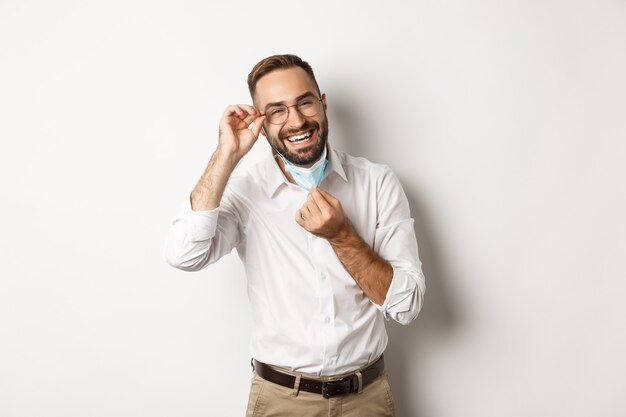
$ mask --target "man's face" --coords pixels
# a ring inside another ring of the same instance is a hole
[[[295,106],[304,97],[320,98],[314,82],[304,70],[298,67],[286,69],[274,71],[262,77],[257,81],[255,103],[260,111],[264,113],[274,105],[279,104],[290,106],[287,120],[281,125],[270,124],[267,119],[264,123],[264,133],[271,145],[290,162],[299,165],[309,165],[317,161],[323,152],[328,137],[328,125],[326,115],[326,102],[325,95],[321,95],[323,108],[315,115],[307,117],[302,115]]]

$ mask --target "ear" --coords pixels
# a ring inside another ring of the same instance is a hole
[[[327,111],[327,105],[326,98],[326,94],[324,93],[321,98],[322,100],[323,106],[325,111]]]

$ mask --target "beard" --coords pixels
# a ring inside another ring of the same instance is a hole
[[[328,123],[325,116],[321,124],[315,121],[307,120],[298,130],[287,130],[279,132],[279,139],[268,134],[267,139],[272,148],[290,162],[296,165],[303,166],[312,164],[318,160],[322,155],[327,142],[328,134]],[[306,149],[299,150],[295,152],[288,149],[284,142],[285,138],[302,131],[312,130],[317,128],[318,142]]]

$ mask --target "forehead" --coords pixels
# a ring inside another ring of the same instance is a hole
[[[307,92],[311,92],[315,94],[317,90],[313,81],[309,75],[300,66],[291,68],[274,71],[265,75],[259,79],[256,85],[256,101],[259,108],[263,109],[268,103],[283,102],[291,104],[297,97]]]

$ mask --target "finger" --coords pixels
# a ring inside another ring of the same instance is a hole
[[[263,122],[264,122],[266,115],[262,115],[254,119],[252,126],[250,127],[256,138],[257,137],[258,137],[263,126]]]
[[[255,115],[247,114],[244,119],[245,124],[248,126],[259,116],[257,115]]]
[[[227,123],[231,125],[234,129],[244,129],[248,128],[258,115],[252,115],[248,114],[246,109],[242,109],[239,105],[235,106],[229,106],[226,110],[223,118],[221,123]],[[258,137],[258,133],[256,136]]]
[[[260,112],[254,107],[250,105],[244,104],[239,104],[238,106],[247,113],[251,115],[255,115],[256,116],[260,115]]]
[[[315,215],[307,204],[300,209],[302,218],[306,221],[309,222],[315,218]]]
[[[306,220],[303,214],[301,209],[298,209],[296,212],[295,219],[296,223],[303,227],[305,226],[305,220]]]
[[[306,201],[305,206],[312,215],[317,217],[321,216],[322,212],[322,207],[320,207],[319,203],[318,205],[313,195],[314,189],[312,189],[308,196]]]
[[[234,114],[230,116],[226,116],[221,123],[225,123],[231,126],[234,130],[246,129],[248,126],[244,119],[242,119],[239,115],[235,114]]]
[[[340,206],[340,202],[332,195],[326,191],[321,188],[317,187],[315,187],[316,189],[323,198],[332,206],[336,208]]]
[[[252,122],[252,120],[260,114],[257,109],[251,106],[243,104],[239,104],[237,105],[232,105],[227,107],[224,114],[226,116],[234,117],[235,116],[245,121],[248,116],[254,116],[247,122],[246,126]]]
[[[222,118],[219,125],[229,125],[235,129],[241,129],[246,127],[245,123],[243,120],[243,112],[239,109],[233,106],[226,109]]]
[[[317,206],[321,211],[332,211],[334,207],[326,198],[321,192],[321,188],[320,190],[319,187],[314,187],[309,194],[312,198]]]
[[[228,116],[232,117],[235,116],[241,118],[245,118],[245,113],[239,106],[235,105],[231,105],[226,108],[224,112],[224,116]]]

